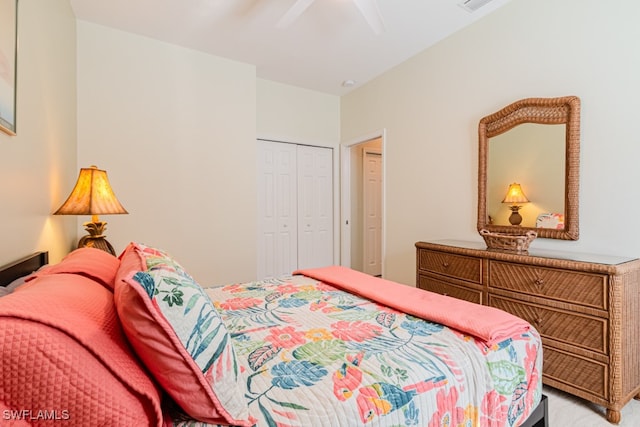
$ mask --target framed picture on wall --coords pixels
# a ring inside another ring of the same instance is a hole
[[[16,135],[16,87],[17,65],[17,14],[18,0],[0,0],[0,129],[10,135]]]

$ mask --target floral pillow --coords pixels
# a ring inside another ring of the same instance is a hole
[[[117,274],[114,294],[116,307],[126,335],[140,358],[158,382],[179,406],[190,416],[206,423],[250,426],[247,403],[245,398],[246,386],[239,369],[229,333],[207,295],[182,266],[163,251],[132,242],[120,256],[121,264]]]
[[[543,213],[537,216],[536,223],[536,227],[539,228],[564,229],[564,215],[559,213]]]

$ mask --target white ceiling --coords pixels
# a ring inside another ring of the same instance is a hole
[[[352,0],[315,0],[294,23],[283,29],[275,27],[279,20],[295,2],[294,0],[69,0],[78,19],[138,34],[238,61],[256,65],[257,77],[331,94],[342,95],[374,78],[458,30],[468,25],[509,2],[511,0],[492,0],[471,13],[460,5],[465,0],[376,0],[385,25],[385,31],[379,34],[374,32]],[[355,80],[355,86],[345,88],[342,84],[346,80]]]

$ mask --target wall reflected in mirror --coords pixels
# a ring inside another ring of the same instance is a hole
[[[487,196],[487,212],[493,225],[510,225],[510,217],[512,213],[511,204],[503,202],[510,184],[519,183],[529,202],[520,204],[519,214],[522,218],[521,226],[535,228],[539,226],[549,226],[563,228],[563,224],[559,224],[546,220],[549,214],[564,215],[565,175],[565,148],[566,128],[565,124],[551,125],[544,125],[532,123],[523,123],[502,134],[490,138],[488,143]]]

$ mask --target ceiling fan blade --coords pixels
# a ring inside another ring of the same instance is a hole
[[[356,5],[364,17],[367,22],[376,34],[379,34],[385,31],[385,27],[383,19],[377,4],[376,0],[353,0]]]
[[[296,0],[292,7],[283,15],[276,25],[276,27],[281,28],[285,28],[292,24],[311,4],[315,0]]]

